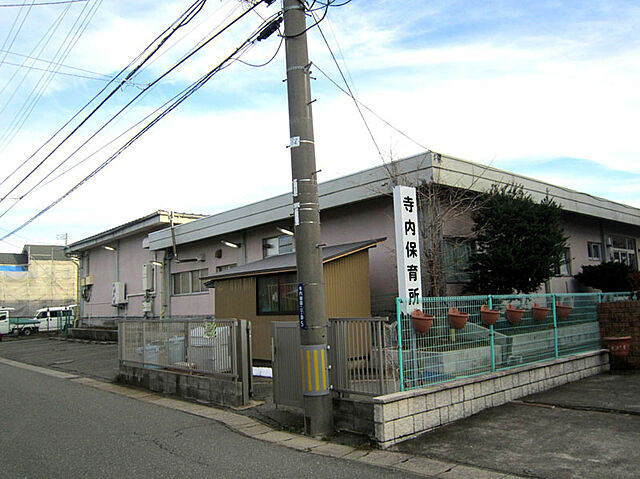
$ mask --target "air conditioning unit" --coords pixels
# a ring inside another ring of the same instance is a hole
[[[125,286],[125,282],[112,282],[112,306],[118,306],[126,303]]]
[[[154,268],[152,264],[148,263],[142,265],[142,290],[146,292],[147,291],[152,291],[154,288]]]

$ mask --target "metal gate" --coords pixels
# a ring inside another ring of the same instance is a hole
[[[275,321],[271,323],[272,349],[272,364],[274,404],[279,405],[284,405],[303,408],[302,379],[300,353],[300,326],[298,321],[288,322]]]

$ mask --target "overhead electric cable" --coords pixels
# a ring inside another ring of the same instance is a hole
[[[224,65],[235,57],[234,56],[248,45],[260,32],[260,29],[245,40],[235,51],[197,81],[177,95],[173,97],[173,103],[143,128],[97,168],[64,194],[21,225],[2,237],[0,241],[4,240],[27,226],[43,214],[52,208],[88,181],[103,169],[137,140],[154,126],[163,118],[178,107],[182,103],[194,93],[207,83],[216,73],[223,69]]]
[[[57,52],[54,58],[59,58],[60,63],[64,61],[75,46],[85,31],[101,4],[103,0],[98,0],[92,4],[87,14],[82,18],[85,11],[89,3],[85,4],[69,32]],[[50,84],[53,80],[55,74],[51,73],[45,78],[45,82],[41,87],[23,115],[22,119],[11,137],[6,140],[4,145],[0,150],[1,152],[6,146],[17,134],[21,130]],[[54,71],[58,71],[61,67],[57,67]],[[80,22],[77,28],[74,27]]]
[[[151,52],[130,72],[120,82],[117,87],[112,90],[79,124],[75,126],[57,146],[47,155],[24,177],[8,192],[0,199],[0,203],[3,201],[36,171],[48,158],[77,131],[119,90],[122,85],[136,74],[140,69],[167,40],[180,28],[188,23],[202,8],[206,0],[198,0],[188,8],[186,12],[181,15],[177,24],[174,22],[175,27],[166,29],[170,31]],[[15,173],[17,169],[0,183],[1,185],[11,176]],[[18,169],[36,154],[35,153],[18,167]],[[148,46],[145,51],[149,49]]]
[[[385,124],[418,146],[426,150],[430,150],[430,148],[426,147],[392,124],[385,119],[350,93],[343,88],[324,71],[319,67],[317,63],[314,63],[314,67],[328,79],[335,87],[358,103],[361,106]]]
[[[52,5],[67,4],[84,2],[88,2],[90,0],[62,0],[58,1],[54,1],[33,3],[29,6],[41,6]],[[24,4],[0,4],[0,7],[19,7],[24,6]]]
[[[180,22],[191,9],[203,0],[196,0],[193,4],[168,27],[154,38],[144,49],[112,78],[110,82],[106,85],[97,93],[79,110],[64,124],[52,135],[33,153],[27,158],[15,169],[6,177],[0,182],[0,186],[3,184],[30,160],[34,157],[61,132],[105,91],[106,91],[110,84],[114,82],[123,74],[151,48],[161,37],[169,32],[173,26]],[[128,74],[113,91],[118,91],[124,83],[129,82],[134,75]],[[57,146],[59,147],[66,139]]]
[[[244,12],[184,58],[179,61],[168,70],[153,81],[124,106],[103,125],[51,171],[41,179],[26,192],[22,195],[8,208],[0,215],[0,219],[13,208],[17,203],[23,199],[64,164],[108,125],[150,88],[151,88],[197,52],[212,41],[219,36],[249,13],[261,3],[257,3],[250,9]],[[15,188],[0,199],[1,203]],[[47,156],[51,156],[52,152]]]
[[[345,76],[343,73],[341,68],[319,24],[317,24],[319,31],[342,78],[349,93],[361,117],[379,155],[383,162],[385,162],[385,159],[375,138],[364,116],[360,107],[353,94]],[[315,17],[316,16],[312,14]]]

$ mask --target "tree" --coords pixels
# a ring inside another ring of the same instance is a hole
[[[573,277],[584,285],[592,288],[599,289],[603,292],[620,292],[632,289],[630,278],[631,268],[625,264],[617,262],[607,262],[596,265],[583,266],[582,271]]]
[[[536,291],[540,285],[551,277],[555,266],[559,265],[562,260],[566,240],[561,223],[561,207],[547,197],[538,204],[529,194],[525,194],[523,186],[514,184],[501,186],[493,185],[479,208],[473,210],[475,249],[471,252],[470,263],[471,282],[469,289],[477,293],[490,294],[530,293]]]

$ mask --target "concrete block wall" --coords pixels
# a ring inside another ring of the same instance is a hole
[[[374,438],[381,448],[385,448],[429,431],[435,428],[472,415],[488,408],[498,406],[513,400],[600,373],[609,369],[608,353],[601,350],[558,359],[531,364],[479,376],[444,383],[426,388],[400,392],[374,398]]]
[[[139,387],[156,392],[215,405],[230,406],[243,406],[243,398],[242,383],[238,381],[227,380],[220,378],[208,376],[192,375],[160,369],[145,368],[121,363],[118,380],[122,383]]]

